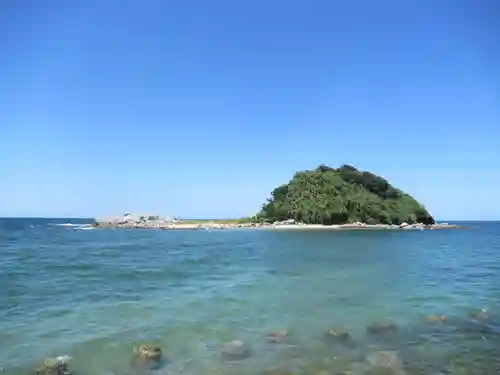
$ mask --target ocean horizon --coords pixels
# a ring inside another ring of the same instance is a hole
[[[33,219],[38,220],[55,220],[55,223],[58,223],[62,220],[93,220],[97,217],[103,216],[101,215],[94,216],[83,217],[75,216],[67,216],[69,217],[54,216],[0,216],[0,220],[10,219],[17,220]],[[485,220],[473,219],[475,220],[465,219],[458,220],[452,219],[436,219],[436,222],[461,223],[461,224],[468,223],[500,223],[500,219],[489,220]],[[191,217],[187,218],[182,216],[171,215],[171,217],[176,217],[182,220],[232,220],[240,217],[219,217],[215,218],[197,217]],[[247,216],[241,216],[244,217],[250,217],[251,215]],[[120,214],[116,214],[115,216],[120,216]],[[113,216],[112,214],[107,216]]]
[[[448,221],[452,223],[470,224],[468,230],[372,232],[347,231],[335,232],[234,230],[182,232],[145,229],[86,229],[92,218],[0,218],[0,366],[5,374],[24,374],[32,372],[45,358],[68,355],[70,372],[87,375],[133,375],[145,372],[130,365],[134,347],[143,342],[155,341],[161,345],[164,359],[161,366],[150,371],[154,374],[312,374],[363,374],[373,369],[373,357],[388,351],[396,355],[401,371],[407,374],[497,374],[500,369],[500,285],[497,280],[500,269],[500,223],[496,221]],[[249,348],[247,355],[237,360],[228,360],[224,355],[226,344],[239,339]],[[370,334],[370,326],[389,322],[398,328],[389,335]],[[289,330],[282,343],[270,342],[268,334]],[[347,341],[332,339],[330,329],[349,333]],[[429,316],[445,316],[443,322],[429,322]],[[69,222],[80,225],[69,227],[61,225]]]

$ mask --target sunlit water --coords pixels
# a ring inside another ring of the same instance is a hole
[[[161,342],[166,363],[154,374],[261,374],[271,370],[278,374],[363,374],[370,368],[365,358],[377,350],[396,350],[407,374],[498,374],[500,367],[500,223],[472,223],[469,230],[366,232],[292,231],[248,229],[197,231],[125,230],[91,230],[55,225],[69,220],[0,219],[0,367],[5,375],[29,373],[46,357],[66,354],[71,355],[70,370],[83,375],[134,375],[129,365],[133,347],[144,340]],[[220,355],[224,343],[237,339],[245,342],[251,350],[250,357],[230,363]],[[366,334],[366,326],[383,320],[396,323],[400,329],[389,337]],[[324,334],[330,327],[350,332],[349,343],[326,342]],[[281,344],[269,343],[266,333],[289,329],[289,337]],[[489,319],[474,322],[469,316],[472,310],[488,308]],[[449,317],[444,323],[430,324],[423,317],[436,314]]]

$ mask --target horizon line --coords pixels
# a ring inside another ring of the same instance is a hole
[[[59,219],[76,220],[92,220],[96,219],[96,216],[91,217],[89,216],[83,216],[79,217],[77,216],[73,217],[69,216],[68,217],[64,216],[0,216],[0,220],[5,219]],[[500,222],[500,218],[496,219],[434,219],[438,222]],[[229,217],[202,218],[196,217],[191,217],[189,218],[173,216],[181,220],[234,220],[249,217],[251,216]]]

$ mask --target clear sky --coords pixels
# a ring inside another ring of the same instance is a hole
[[[500,219],[500,21],[500,2],[496,0],[319,1],[315,0],[191,0],[175,1],[153,0],[2,0],[0,4],[0,216],[88,216],[120,213],[127,211],[177,215],[183,217],[231,217],[256,213],[272,188],[289,180],[296,170],[311,169],[322,163],[335,167],[345,163],[379,174],[424,203],[438,219]]]

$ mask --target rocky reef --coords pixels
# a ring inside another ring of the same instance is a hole
[[[500,335],[498,315],[491,316],[487,310],[481,309],[464,316],[428,315],[418,321],[405,326],[391,320],[376,322],[352,331],[341,328],[326,328],[315,343],[310,337],[307,342],[294,338],[295,327],[268,332],[263,331],[256,341],[236,339],[221,343],[213,348],[214,360],[218,363],[216,369],[206,368],[204,373],[230,374],[281,375],[439,375],[497,374],[500,369]],[[186,371],[171,368],[170,362],[164,361],[164,353],[161,343],[148,343],[137,344],[131,352],[128,370],[117,375],[180,374]],[[68,357],[46,358],[35,371],[35,375],[91,375],[83,367],[69,370]],[[274,363],[263,359],[273,351],[277,356]],[[193,374],[188,367],[187,374]],[[190,358],[191,363],[197,358]]]

